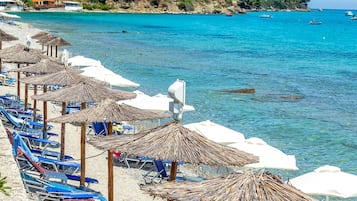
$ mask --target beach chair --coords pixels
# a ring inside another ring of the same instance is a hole
[[[33,154],[38,155],[40,155],[44,157],[50,157],[55,159],[60,160],[60,153],[52,150],[47,150],[46,148],[50,146],[52,147],[56,147],[60,144],[59,143],[55,141],[46,140],[39,138],[40,136],[39,134],[25,133],[24,133],[20,131],[13,131],[16,132],[23,138],[25,142],[28,146]],[[13,133],[7,128],[5,128],[8,138],[11,144],[12,146],[13,144]],[[65,154],[64,159],[65,160],[71,160],[75,159],[71,156]],[[35,146],[31,146],[34,144],[29,143],[32,141],[35,141]],[[26,139],[26,137],[30,137],[30,139]],[[39,146],[41,143],[42,147]]]
[[[38,122],[26,121],[26,120],[14,117],[14,116],[5,110],[5,108],[1,107],[0,108],[0,113],[5,119],[13,128],[28,132],[37,133],[42,132],[43,124]],[[48,125],[47,131],[48,130],[49,130],[53,127],[52,125]]]
[[[18,147],[15,154],[15,152],[14,151],[14,156],[18,166],[21,172],[30,173],[36,175],[40,178],[45,179],[51,181],[55,181],[60,182],[66,184],[68,180],[76,181],[80,181],[80,177],[76,175],[61,173],[63,172],[58,172],[46,169],[36,162],[20,147]],[[87,188],[91,184],[97,184],[99,183],[97,179],[87,177],[86,176],[85,181],[87,184]]]
[[[41,156],[37,156],[33,154],[29,148],[20,135],[19,136],[16,132],[13,136],[13,149],[16,153],[17,148],[20,146],[32,160],[41,164],[49,169],[53,170],[57,172],[60,171],[64,173],[69,173],[71,174],[77,172],[80,168],[80,164],[74,162],[62,161],[51,158]]]
[[[39,200],[64,200],[68,199],[85,201],[83,200],[98,200],[105,201],[106,199],[98,192],[96,192],[87,188],[86,190],[76,188],[76,187],[71,185],[59,183],[39,178],[35,176],[25,172],[21,172],[21,176],[26,190],[29,193],[36,193]]]
[[[162,160],[153,160],[154,164],[154,169],[153,169],[149,171],[145,174],[143,176],[144,180],[146,184],[157,183],[163,183],[161,182],[166,181],[169,179],[169,175],[168,175],[164,164]],[[178,176],[176,177],[176,181],[182,181],[184,177]]]

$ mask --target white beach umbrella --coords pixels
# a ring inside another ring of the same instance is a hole
[[[0,12],[0,16],[2,16],[8,18],[18,18],[16,19],[21,18],[20,16],[12,14],[9,14],[4,12]]]
[[[119,101],[129,105],[135,107],[142,109],[154,111],[159,112],[165,112],[169,111],[169,103],[173,101],[173,99],[168,97],[168,96],[161,94],[160,93],[154,96],[150,96],[140,91],[137,90],[133,92],[137,94],[137,97],[134,99]],[[189,105],[185,105],[184,104],[183,109],[184,112],[193,111],[195,110],[193,106]]]
[[[345,198],[357,197],[357,175],[352,174],[344,172],[342,172],[340,168],[333,166],[326,165],[318,168],[313,171],[289,180],[290,184],[304,192],[311,195],[321,195],[326,196],[326,200],[328,200],[328,196],[332,196],[336,197]]]
[[[82,56],[75,56],[68,59],[68,63],[73,67],[79,67],[79,68],[83,67],[98,66],[102,66],[101,62],[97,60],[89,58]]]
[[[238,142],[244,142],[245,138],[243,134],[234,130],[215,123],[209,120],[193,123],[191,123],[183,126],[202,135],[215,142],[223,144],[230,144]]]
[[[238,142],[233,144],[227,145],[233,147],[245,152],[250,153],[259,157],[259,163],[255,163],[246,165],[245,167],[256,168],[270,168],[277,169],[296,170],[298,169],[296,165],[296,160],[294,155],[287,155],[280,150],[268,144],[261,139],[256,137],[252,137],[242,142]]]
[[[98,80],[103,81],[108,83],[112,86],[129,87],[137,87],[141,86],[137,83],[131,81],[121,76],[102,66],[93,66],[89,67],[81,68],[84,72],[80,73],[83,75],[94,78]]]

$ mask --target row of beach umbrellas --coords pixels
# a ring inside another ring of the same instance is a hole
[[[101,82],[96,81],[80,74],[81,70],[74,70],[64,67],[52,72],[40,72],[38,76],[21,79],[25,84],[42,85],[44,89],[49,85],[56,84],[64,87],[60,89],[32,96],[34,100],[62,102],[62,116],[48,120],[61,123],[61,140],[63,147],[65,132],[65,123],[74,122],[81,123],[81,176],[80,185],[84,185],[85,171],[85,147],[86,141],[85,137],[86,123],[93,122],[106,122],[110,124],[114,122],[140,120],[167,118],[167,114],[151,112],[122,103],[118,104],[117,102],[135,98],[137,94],[125,91],[111,89]],[[172,161],[170,176],[170,180],[175,180],[177,163],[182,162],[197,164],[228,166],[237,166],[241,167],[250,164],[259,162],[258,158],[254,155],[213,141],[196,132],[185,127],[175,120],[162,126],[132,135],[111,136],[111,125],[109,125],[108,136],[100,138],[93,138],[89,143],[100,149],[108,150],[108,200],[114,200],[113,191],[112,151],[118,151],[145,157],[150,157],[157,160],[168,160]],[[289,185],[282,182],[277,176],[266,173],[259,173],[248,172],[232,174],[215,180],[209,180],[197,183],[197,187],[193,184],[170,182],[163,186],[157,185],[160,193],[155,193],[154,188],[142,188],[154,195],[159,195],[169,199],[180,200],[190,198],[194,200],[227,200],[229,195],[242,196],[240,200],[315,200],[309,196]],[[4,61],[22,64],[37,63],[41,61],[44,66],[52,67],[57,62],[47,58],[42,58],[41,53],[28,56],[29,60],[14,61],[10,56],[16,52],[8,52],[1,50],[0,56]],[[67,103],[81,103],[81,111],[64,116],[64,108]],[[26,54],[32,51],[27,47],[21,47],[19,52]],[[96,103],[94,107],[86,108],[87,103]],[[163,188],[169,189],[164,195],[160,194]],[[64,154],[64,148],[61,148],[61,155]],[[187,186],[193,189],[187,191]],[[219,183],[224,181],[232,183]],[[35,69],[41,69],[38,65]],[[252,191],[253,185],[256,190]],[[147,147],[142,144],[149,144]],[[36,73],[30,71],[27,73]],[[40,59],[48,59],[43,61]]]

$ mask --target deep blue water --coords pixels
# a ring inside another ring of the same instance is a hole
[[[17,13],[22,17],[21,21],[29,23],[36,27],[48,30],[74,44],[65,48],[75,55],[81,55],[99,60],[107,67],[125,77],[141,84],[139,89],[151,95],[158,93],[166,93],[168,86],[177,79],[185,79],[187,86],[186,102],[194,106],[197,111],[184,114],[184,124],[208,119],[241,132],[247,137],[257,136],[288,154],[295,154],[300,170],[291,172],[282,171],[281,174],[291,178],[326,164],[338,166],[344,171],[357,175],[357,22],[346,17],[343,10],[326,10],[322,12],[274,12],[272,19],[258,18],[263,13],[251,13],[229,17],[222,15],[117,14],[111,13]],[[222,89],[255,88],[256,94],[233,94],[220,92]],[[320,25],[308,25],[312,18],[324,22]],[[128,30],[126,34],[121,30]]]

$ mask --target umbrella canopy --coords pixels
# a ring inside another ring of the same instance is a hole
[[[150,96],[140,91],[137,90],[133,92],[137,94],[137,95],[135,99],[126,100],[121,102],[138,108],[148,110],[159,112],[168,112],[169,110],[169,103],[174,101],[173,100],[173,99],[168,97],[168,96],[161,94],[160,93],[154,96]],[[183,105],[183,110],[184,112],[193,111],[195,110],[193,106],[187,105]]]
[[[39,39],[43,37],[44,36],[49,35],[51,34],[45,31],[41,31],[36,34],[30,37],[34,39]]]
[[[237,142],[242,142],[246,139],[242,133],[235,131],[231,129],[207,120],[207,121],[198,122],[196,123],[190,123],[183,126],[198,133],[206,137],[211,140],[221,144],[231,144]]]
[[[81,56],[75,56],[68,59],[68,63],[73,67],[83,67],[98,66],[102,66],[101,62],[98,60],[96,60],[89,58]]]
[[[51,39],[44,43],[47,45],[58,46],[71,46],[71,43],[67,42],[67,41],[60,37],[55,37]]]
[[[18,69],[14,69],[10,71],[19,72],[26,72],[38,74],[54,73],[59,71],[64,70],[65,66],[59,61],[53,60],[55,59],[45,58],[47,59],[43,59],[39,62],[35,64],[32,64],[26,67]]]
[[[2,48],[2,41],[9,41],[18,40],[18,38],[12,35],[8,34],[2,30],[0,28],[0,51]],[[2,72],[2,68],[1,57],[0,60],[0,72]]]
[[[46,58],[46,56],[42,54],[41,50],[29,48],[27,46],[20,44],[16,44],[18,45],[13,46],[0,50],[0,58],[4,59],[5,62],[12,63],[16,63],[18,64],[18,68],[20,68],[20,64],[31,64],[39,62],[42,58]],[[20,72],[18,72],[17,75],[17,94],[19,98],[20,96]],[[27,107],[27,103],[26,102],[25,107]]]
[[[2,30],[0,28],[0,42],[3,41],[11,41],[18,40],[18,38],[12,35],[8,34]],[[1,45],[0,48],[1,50]]]
[[[187,162],[186,163],[228,166],[230,165],[237,166],[243,166],[250,163],[258,162],[258,158],[255,156],[239,150],[216,143],[199,134],[184,127],[178,122],[175,121],[162,126],[137,134],[132,134],[138,138],[126,144],[116,143],[122,141],[120,140],[126,136],[117,136],[117,141],[106,137],[89,142],[98,148],[116,151],[125,152],[145,157],[150,157],[156,160],[165,160]],[[103,148],[102,144],[108,145],[108,143],[112,145]]]
[[[32,98],[39,100],[46,101],[55,101],[71,103],[78,103],[83,102],[87,103],[92,102],[97,102],[107,98],[111,98],[117,100],[123,100],[131,98],[135,98],[135,94],[130,92],[119,90],[114,90],[110,89],[103,85],[97,82],[91,81],[88,79],[84,79],[78,83],[74,85],[68,86],[58,90],[39,95],[32,96]]]
[[[44,56],[41,51],[37,49],[29,48],[27,46],[20,44],[18,44],[13,46],[5,48],[1,50],[0,51],[0,58],[4,60],[4,62],[9,63],[18,63],[27,64],[36,63],[40,61]]]
[[[294,155],[288,155],[284,153],[280,150],[268,144],[261,139],[256,137],[252,137],[243,141],[228,145],[229,146],[233,147],[238,149],[255,155],[259,157],[259,161],[260,162],[246,165],[245,167],[258,168],[270,168],[279,169],[294,170],[298,170],[296,164],[296,160]]]
[[[166,118],[170,117],[170,115],[143,110],[124,104],[117,104],[114,100],[110,99],[106,99],[97,105],[77,112],[55,118],[48,120],[51,121],[61,123],[71,122],[75,122],[79,123],[84,122],[106,122],[127,121],[142,120],[155,119]]]
[[[357,175],[349,174],[351,173],[342,172],[340,168],[333,166],[326,165],[318,168],[313,171],[294,178],[289,181],[290,184],[308,194],[314,195],[318,195],[331,196],[345,198],[357,197]]]
[[[93,66],[89,67],[81,68],[84,72],[80,74],[94,78],[98,80],[106,82],[113,86],[128,87],[139,87],[140,85],[125,78],[121,76],[102,66]]]
[[[22,18],[20,16],[12,14],[9,14],[4,12],[0,12],[0,16],[2,16],[8,18],[15,18],[17,19]]]
[[[85,78],[79,74],[83,71],[79,70],[75,70],[68,68],[63,68],[63,70],[56,72],[48,74],[23,78],[21,78],[21,82],[29,84],[40,85],[61,85],[63,86],[72,85],[82,81],[80,80]]]
[[[188,182],[184,181],[176,182],[168,182],[163,184],[159,184],[142,186],[141,189],[154,196],[158,196],[172,200],[184,201],[188,200],[193,201],[208,201],[212,200],[219,201],[233,200],[268,201],[313,201],[314,199],[290,185],[285,183],[276,175],[266,172],[258,173],[250,171],[243,173],[233,173],[225,176],[199,182]]]

